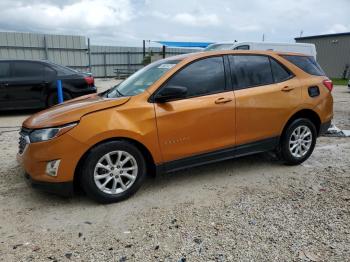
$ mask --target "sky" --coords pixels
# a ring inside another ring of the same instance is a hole
[[[294,37],[302,36],[332,33],[350,32],[350,0],[222,0],[82,0],[0,0],[0,31],[11,31],[62,34],[84,35],[90,38],[92,44],[131,46],[142,46],[142,40],[193,41],[219,42],[224,41],[261,41],[264,33],[265,41],[286,42],[294,42]]]

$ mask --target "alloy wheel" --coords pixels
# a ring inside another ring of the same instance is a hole
[[[296,158],[300,158],[306,155],[310,149],[312,144],[312,133],[309,127],[305,125],[301,125],[301,126],[296,127],[292,133],[289,140],[289,149],[292,156]]]
[[[94,170],[94,181],[98,189],[104,193],[113,195],[122,193],[131,187],[135,181],[137,177],[138,171],[138,166],[135,158],[129,153],[125,151],[119,150],[110,152],[101,157],[97,163]]]

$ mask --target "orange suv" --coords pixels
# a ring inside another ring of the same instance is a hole
[[[313,57],[292,53],[278,53],[270,51],[216,51],[177,56],[158,61],[143,68],[118,85],[102,93],[76,98],[33,115],[24,122],[20,134],[18,160],[22,163],[28,179],[33,186],[67,195],[73,192],[74,185],[80,185],[89,196],[100,202],[109,203],[124,199],[135,193],[149,173],[169,172],[245,155],[273,150],[286,164],[293,165],[303,162],[312,154],[318,136],[328,128],[333,115],[332,84]]]

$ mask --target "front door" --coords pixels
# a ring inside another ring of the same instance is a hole
[[[43,90],[46,86],[44,79],[44,66],[40,63],[28,61],[18,61],[12,62],[11,73],[11,79],[8,83],[8,92],[9,100],[12,102],[14,106],[18,106],[23,108],[30,107],[43,107],[42,98],[44,90]]]
[[[0,109],[4,109],[8,108],[11,104],[12,103],[9,103],[8,95],[7,91],[8,83],[10,75],[10,62],[4,61],[0,61]]]
[[[170,161],[234,146],[235,144],[235,98],[233,92],[226,83],[226,79],[223,60],[222,56],[216,56],[195,61],[176,72],[167,83],[166,85],[184,86],[188,89],[187,97],[177,100],[164,103],[156,103],[155,108],[157,123],[159,142],[164,162]]]

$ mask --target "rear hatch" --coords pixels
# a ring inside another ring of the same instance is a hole
[[[302,70],[306,73],[314,76],[318,76],[323,77],[322,84],[331,92],[333,89],[333,84],[331,80],[327,77],[325,73],[321,67],[317,62],[313,56],[297,55],[281,55],[282,57],[296,66]]]

